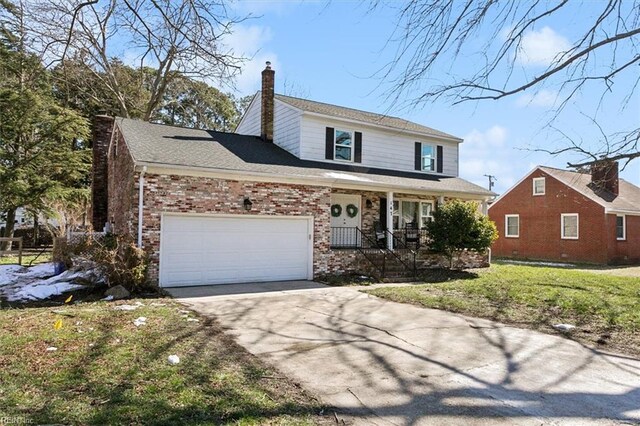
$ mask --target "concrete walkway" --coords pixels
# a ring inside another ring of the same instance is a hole
[[[251,352],[271,363],[335,408],[337,415],[348,423],[385,425],[448,424],[612,424],[640,422],[640,360],[618,355],[603,354],[567,339],[469,317],[382,300],[362,293],[353,288],[330,288],[315,284],[297,283],[295,291],[283,291],[287,285],[256,285],[257,293],[250,293],[251,285],[244,283],[244,294],[233,293],[233,286],[216,286],[217,295],[194,297],[193,291],[175,289],[175,296],[201,313],[215,317]]]

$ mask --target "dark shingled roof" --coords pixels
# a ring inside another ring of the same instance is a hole
[[[333,117],[359,121],[365,123],[383,126],[405,131],[409,131],[439,137],[456,140],[461,142],[462,139],[429,127],[399,118],[335,105],[298,98],[276,94],[274,98],[279,100],[303,111],[320,114]]]
[[[606,208],[617,211],[627,211],[640,212],[640,187],[634,185],[628,182],[623,179],[619,179],[619,193],[617,196],[609,191],[601,189],[591,184],[591,175],[588,173],[584,173],[566,170],[543,166],[539,166],[541,170],[590,199],[596,202]]]
[[[272,143],[268,143],[255,136],[183,128],[145,122],[131,119],[117,118],[116,122],[121,130],[134,161],[138,163],[155,164],[162,166],[193,167],[211,170],[261,173],[278,177],[317,179],[321,182],[332,179],[357,185],[386,185],[424,191],[465,193],[483,197],[495,195],[483,188],[460,178],[370,168],[357,165],[328,163],[300,159]]]

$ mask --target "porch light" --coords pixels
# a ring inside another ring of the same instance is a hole
[[[369,199],[367,199],[365,204],[368,209],[371,209],[373,206],[373,204],[371,200]]]
[[[253,204],[249,198],[247,197],[248,198],[244,198],[243,205],[245,210],[250,211],[252,207]]]

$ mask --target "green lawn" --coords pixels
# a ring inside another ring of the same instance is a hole
[[[83,303],[52,308],[0,309],[0,418],[19,419],[20,424],[167,424],[302,424],[325,423],[328,419],[319,415],[322,408],[317,400],[304,393],[299,387],[246,352],[221,330],[215,322],[182,312],[183,306],[166,299],[144,299],[142,307],[130,312],[113,310],[115,304],[106,302]],[[169,365],[166,357],[176,353],[182,361],[176,365]],[[136,327],[132,320],[142,316],[147,317],[147,324]],[[53,323],[62,319],[62,329],[55,330]],[[47,347],[56,346],[58,351],[48,352]],[[187,321],[185,315],[200,321]]]
[[[576,339],[608,349],[640,355],[640,278],[614,276],[570,269],[522,265],[495,264],[490,268],[476,273],[464,272],[434,272],[426,276],[428,283],[403,287],[386,287],[365,291],[371,294],[391,300],[470,315],[552,332],[552,324],[568,323],[579,327],[570,335]]]

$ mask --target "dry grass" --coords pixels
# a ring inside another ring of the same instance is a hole
[[[319,402],[241,348],[212,321],[183,311],[184,307],[166,299],[147,299],[139,301],[145,305],[132,312],[114,310],[114,304],[105,302],[85,303],[52,308],[4,309],[0,314],[0,418],[21,419],[32,424],[212,424],[309,424],[329,421],[318,414],[322,409]],[[176,354],[182,359],[178,365],[171,365],[166,361],[169,354]],[[132,321],[139,316],[147,317],[147,324],[136,328]],[[53,323],[62,319],[63,328],[56,330]],[[58,351],[48,352],[47,347],[56,346]],[[186,321],[189,317],[199,321]]]

